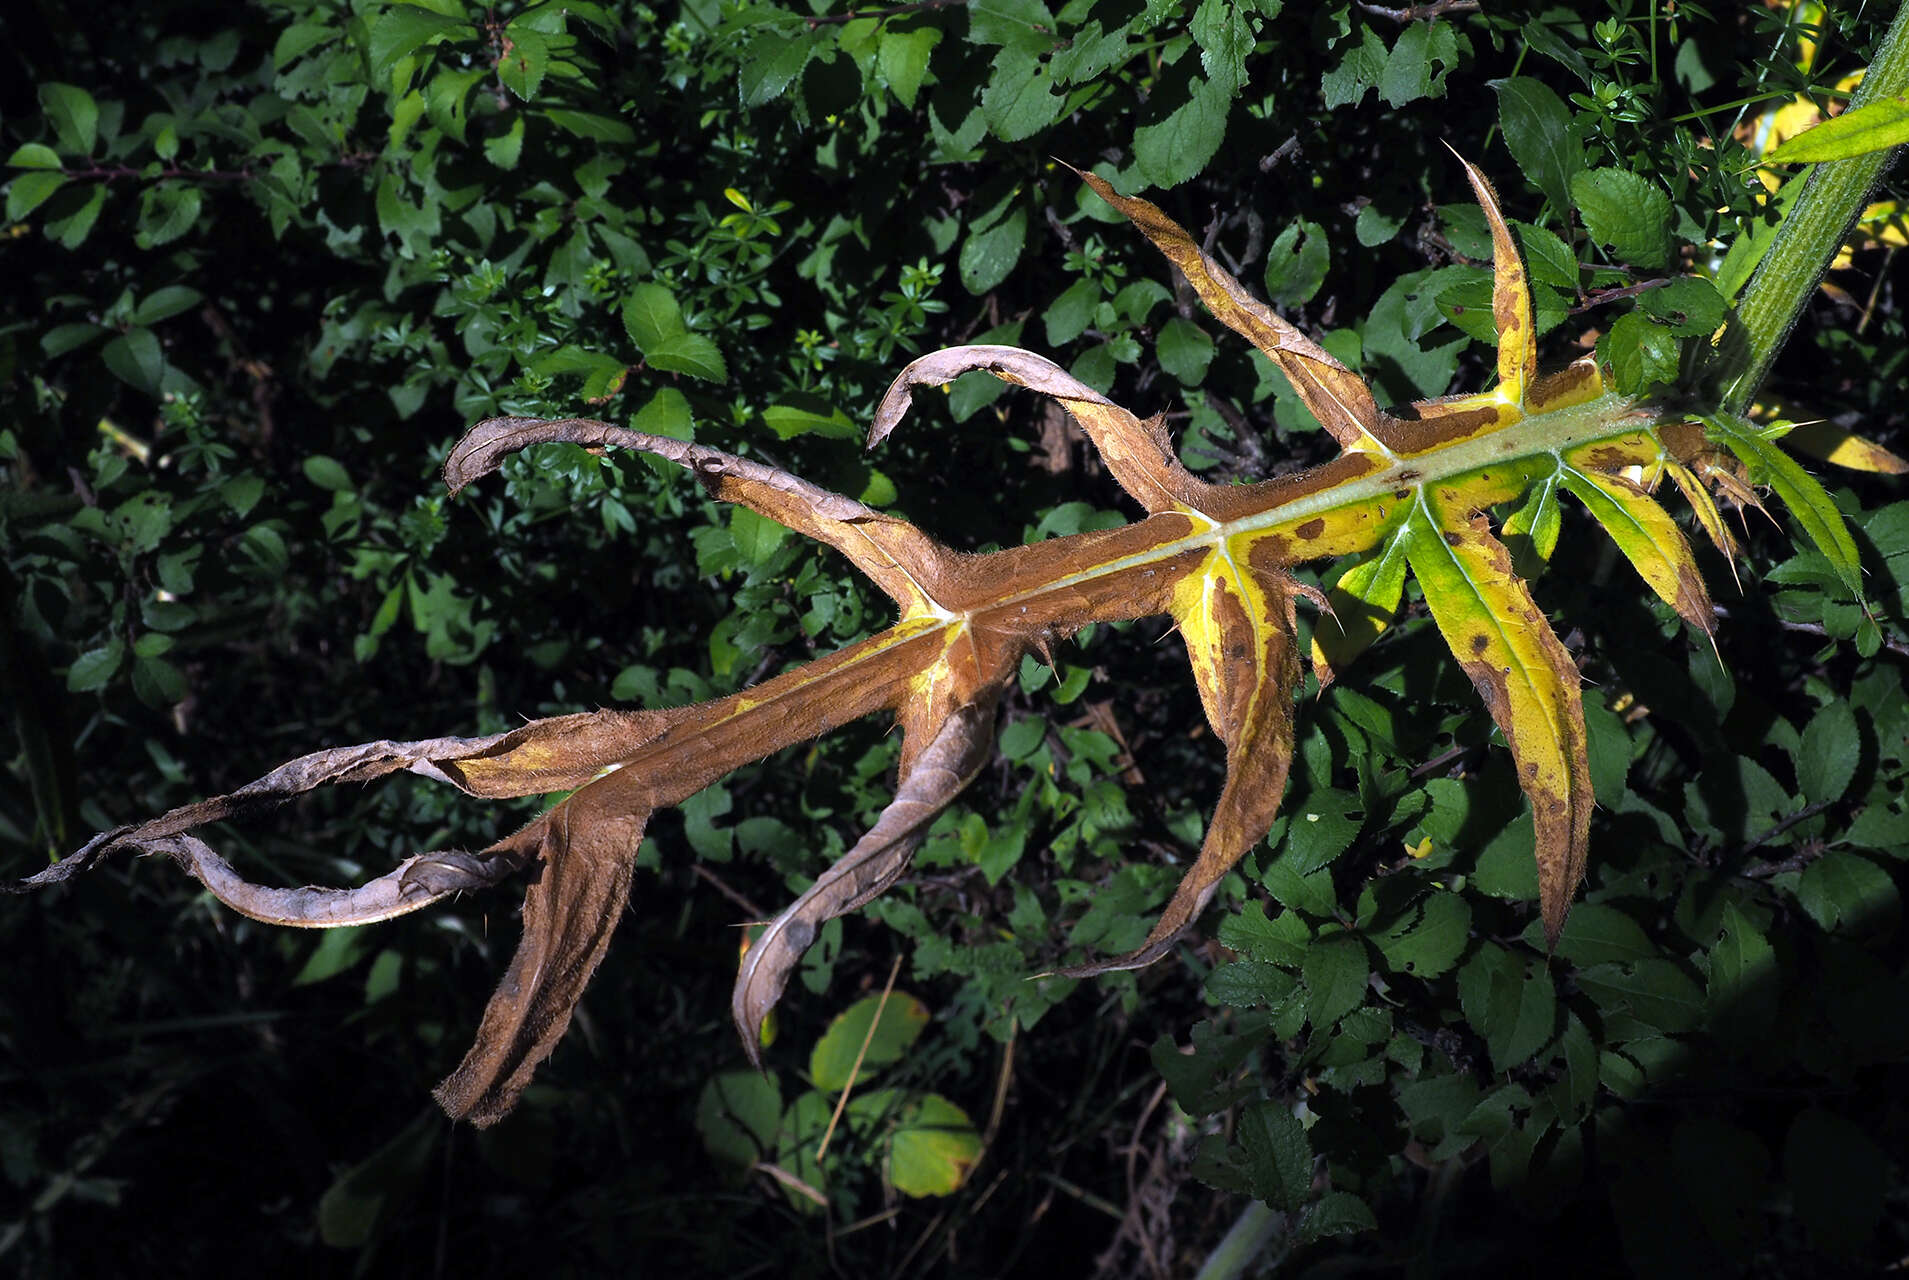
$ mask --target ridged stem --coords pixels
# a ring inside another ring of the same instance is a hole
[[[1739,414],[1746,410],[1815,290],[1867,202],[1869,193],[1903,148],[1897,147],[1847,159],[1815,164],[1801,180],[1804,185],[1764,259],[1738,303],[1737,312],[1748,341],[1750,362],[1724,391],[1722,409]],[[1909,92],[1909,5],[1901,6],[1848,108],[1853,110],[1869,102]]]

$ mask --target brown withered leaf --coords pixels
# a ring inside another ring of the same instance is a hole
[[[752,1063],[761,1067],[759,1028],[780,998],[790,975],[824,923],[855,909],[884,891],[904,872],[927,828],[984,765],[993,747],[993,699],[961,707],[950,716],[901,777],[895,796],[869,831],[756,937],[744,956],[732,996],[732,1015]]]
[[[1396,611],[1409,566],[1444,637],[1506,739],[1534,816],[1542,920],[1554,941],[1586,866],[1592,798],[1578,672],[1485,514],[1530,492],[1574,491],[1658,594],[1707,632],[1710,603],[1681,534],[1635,477],[1671,476],[1726,554],[1732,546],[1704,483],[1740,502],[1758,499],[1719,444],[1771,467],[1768,443],[1732,426],[1699,425],[1620,396],[1591,359],[1539,378],[1526,273],[1488,181],[1464,165],[1493,235],[1499,385],[1490,391],[1380,410],[1360,377],[1252,296],[1157,207],[1082,174],[1179,268],[1212,315],[1272,358],[1341,447],[1341,455],[1307,471],[1247,485],[1211,485],[1182,466],[1160,416],[1141,418],[1035,353],[1002,346],[964,346],[921,357],[903,370],[876,410],[869,443],[886,438],[909,412],[914,389],[979,369],[1045,397],[1074,419],[1144,516],[1130,524],[977,555],[954,554],[911,524],[757,461],[592,420],[499,418],[477,424],[451,452],[444,479],[454,493],[523,448],[550,442],[639,449],[682,466],[715,498],[741,505],[842,552],[898,605],[891,628],[727,697],[689,707],[555,716],[493,737],[370,743],[303,756],[236,791],[108,832],[10,892],[57,883],[117,852],[167,854],[235,909],[274,923],[317,928],[379,920],[526,872],[523,938],[465,1060],[437,1091],[447,1112],[486,1125],[506,1113],[563,1033],[629,898],[634,858],[648,819],[738,767],[877,711],[893,712],[903,740],[895,797],[864,836],[773,921],[742,962],[731,1009],[747,1053],[758,1059],[758,1030],[819,927],[893,884],[929,825],[985,763],[997,705],[1020,661],[1090,624],[1168,614],[1180,630],[1207,720],[1226,748],[1226,778],[1197,858],[1139,949],[1063,971],[1081,976],[1145,964],[1166,953],[1276,817],[1293,751],[1297,599],[1328,600],[1290,574],[1295,564],[1380,550],[1341,575],[1333,589],[1347,620],[1316,660],[1323,681],[1379,637]],[[361,887],[284,889],[249,884],[192,831],[337,782],[364,782],[404,769],[484,799],[572,791],[538,819],[480,852],[424,852]],[[1791,466],[1778,477],[1787,502],[1805,501],[1825,529],[1840,516],[1812,480]]]

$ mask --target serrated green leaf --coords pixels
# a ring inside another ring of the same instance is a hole
[[[1096,279],[1079,279],[1050,304],[1043,317],[1049,347],[1058,347],[1074,341],[1092,324],[1095,312],[1106,295],[1102,286]]]
[[[1027,211],[1018,202],[999,221],[981,230],[971,232],[961,248],[958,263],[963,286],[972,294],[983,294],[1000,284],[1019,261],[1026,239]]]
[[[940,30],[932,26],[904,32],[887,29],[882,33],[878,47],[877,62],[883,78],[904,106],[913,109],[926,74],[932,51],[941,38]]]
[[[727,381],[726,363],[714,340],[701,334],[684,333],[663,339],[644,352],[646,361],[651,367],[662,371],[680,373],[714,382]]]
[[[340,26],[319,22],[293,23],[282,31],[275,42],[272,55],[273,69],[282,71],[285,67],[314,48],[338,38],[343,33]]]
[[[765,408],[761,414],[765,422],[782,440],[810,434],[836,439],[849,439],[859,435],[863,429],[839,409],[829,408],[827,412],[793,405],[777,404]]]
[[[626,145],[635,142],[635,131],[624,121],[596,114],[564,109],[546,108],[540,113],[547,119],[573,135],[591,140]]]
[[[744,108],[759,107],[782,95],[806,66],[816,50],[814,34],[802,25],[793,24],[754,36],[741,52],[739,78],[741,103]]]
[[[1299,1224],[1300,1239],[1309,1241],[1332,1236],[1350,1235],[1379,1229],[1376,1218],[1366,1202],[1350,1192],[1330,1191],[1306,1211]]]
[[[107,189],[102,185],[95,185],[79,208],[66,216],[49,218],[44,225],[45,232],[69,251],[80,247],[92,230],[105,203]]]
[[[513,23],[503,32],[503,46],[497,65],[497,74],[500,82],[520,99],[527,102],[534,99],[544,79],[549,63],[549,45],[544,34],[518,23]]]
[[[1781,996],[1782,978],[1771,945],[1734,904],[1726,901],[1722,909],[1720,935],[1709,956],[1708,992],[1710,1029],[1737,1044],[1749,1044],[1770,1030]]]
[[[1530,963],[1499,946],[1485,946],[1459,972],[1460,1000],[1468,1021],[1485,1038],[1495,1071],[1503,1072],[1528,1060],[1551,1041],[1559,1028],[1555,989],[1550,974],[1542,963]]]
[[[107,343],[101,353],[104,363],[113,374],[135,388],[149,395],[158,395],[165,370],[165,360],[158,338],[147,328],[134,328]]]
[[[730,511],[730,532],[737,548],[748,562],[758,565],[766,563],[780,546],[790,531],[786,527],[745,507],[735,506]]]
[[[1301,970],[1307,989],[1307,1017],[1316,1028],[1325,1029],[1363,1003],[1370,973],[1364,944],[1355,937],[1341,936],[1318,941],[1306,951]]]
[[[125,657],[125,647],[122,641],[115,639],[104,646],[89,650],[79,656],[68,670],[66,686],[69,691],[78,693],[96,691],[106,686],[117,672]]]
[[[133,310],[130,319],[135,325],[152,325],[174,316],[198,304],[204,297],[198,290],[179,285],[169,285],[161,288],[143,298]]]
[[[134,662],[131,681],[135,694],[149,707],[160,710],[172,707],[184,699],[190,690],[183,671],[163,657],[137,657]]]
[[[1260,1101],[1247,1106],[1240,1115],[1237,1134],[1244,1156],[1252,1194],[1272,1206],[1290,1211],[1299,1208],[1310,1195],[1313,1172],[1313,1151],[1304,1127],[1286,1106],[1270,1101]]]
[[[32,170],[14,177],[8,187],[6,215],[8,222],[21,222],[69,181],[63,173],[46,170]]]
[[[89,156],[93,151],[98,135],[99,107],[87,89],[74,85],[47,81],[38,86],[38,97],[47,118],[57,132],[62,148],[80,156]]]
[[[648,283],[635,286],[626,298],[622,310],[622,317],[627,335],[638,350],[647,354],[649,349],[685,333],[680,308],[673,294],[662,285]]]
[[[1666,326],[1678,337],[1708,337],[1722,324],[1727,310],[1726,302],[1711,281],[1696,277],[1680,277],[1645,293],[1639,299],[1640,310],[1653,319]]]
[[[1514,223],[1514,227],[1524,254],[1533,283],[1563,290],[1575,290],[1578,284],[1580,269],[1570,247],[1560,237],[1546,229],[1525,223]]]
[[[1471,916],[1470,905],[1456,893],[1435,892],[1414,905],[1406,916],[1382,933],[1372,935],[1371,939],[1392,971],[1424,979],[1437,977],[1450,970],[1469,944]]]
[[[1210,80],[1223,85],[1231,92],[1237,92],[1245,80],[1245,61],[1255,42],[1249,19],[1236,0],[1201,0],[1189,22],[1188,30],[1201,50],[1202,68]]]
[[[1389,55],[1377,86],[1381,99],[1395,108],[1426,97],[1437,98],[1444,95],[1446,77],[1457,61],[1457,34],[1451,22],[1407,22]]]
[[[1661,268],[1669,264],[1671,212],[1668,197],[1649,181],[1625,170],[1607,168],[1578,172],[1570,178],[1570,194],[1592,239],[1622,262],[1649,269]]]
[[[1565,103],[1544,82],[1528,77],[1513,77],[1493,84],[1498,93],[1500,122],[1508,149],[1526,177],[1544,194],[1554,214],[1563,219],[1572,208],[1572,182],[1584,170],[1583,147],[1570,133],[1571,114]],[[1576,286],[1575,267],[1569,280],[1561,283],[1563,287]]]
[[[1262,903],[1247,903],[1238,913],[1223,920],[1220,927],[1221,944],[1255,959],[1293,970],[1301,965],[1311,940],[1311,930],[1298,915],[1288,912],[1269,918]]]
[[[1224,85],[1207,79],[1196,82],[1187,101],[1158,123],[1139,127],[1134,134],[1134,159],[1141,174],[1149,184],[1165,188],[1176,186],[1198,174],[1212,160],[1224,138],[1233,95]]]
[[[1348,48],[1339,65],[1323,75],[1322,85],[1326,107],[1330,110],[1357,105],[1368,91],[1377,85],[1386,68],[1388,51],[1382,39],[1368,26],[1361,26],[1359,44]]]
[[[1864,934],[1882,934],[1890,930],[1901,915],[1900,894],[1891,876],[1875,863],[1859,855],[1832,849],[1806,867],[1796,886],[1796,897],[1807,913],[1824,931],[1840,931]]]
[[[1836,699],[1824,704],[1804,730],[1796,757],[1797,783],[1805,799],[1813,803],[1825,804],[1840,800],[1848,789],[1862,757],[1862,738],[1852,710],[1847,701]]]
[[[384,84],[397,62],[426,43],[441,38],[454,35],[460,40],[475,41],[477,32],[465,21],[411,5],[399,4],[387,9],[372,26],[369,40],[368,57],[371,79],[377,83]]]
[[[1286,813],[1286,834],[1281,846],[1281,859],[1295,872],[1303,876],[1330,864],[1350,846],[1364,822],[1363,804],[1358,797],[1341,791],[1325,790],[1309,796],[1305,802],[1291,806]]]
[[[1707,1007],[1702,989],[1676,962],[1654,955],[1626,964],[1598,964],[1581,969],[1576,976],[1579,987],[1607,1013],[1627,1012],[1665,1036],[1696,1029],[1703,1021]]]
[[[334,459],[321,455],[311,455],[302,462],[302,470],[309,481],[320,488],[335,492],[348,493],[353,492],[355,487],[346,469]]]
[[[153,248],[172,242],[189,232],[197,220],[203,199],[202,192],[196,187],[176,182],[166,182],[146,189],[141,196],[138,230],[135,239],[141,248]]]
[[[483,147],[486,160],[495,167],[508,171],[516,168],[521,158],[525,133],[524,116],[516,113],[505,131],[484,140]]]
[[[1247,1008],[1272,1005],[1288,997],[1297,986],[1299,979],[1288,970],[1272,963],[1260,960],[1239,960],[1215,967],[1206,980],[1205,989],[1209,997],[1222,1004]]]
[[[1021,141],[1045,129],[1058,116],[1065,100],[1054,92],[1047,65],[1032,53],[1011,49],[1005,51],[996,59],[990,79],[981,99],[982,110],[991,132],[1003,141]]]
[[[1669,328],[1652,322],[1639,312],[1633,311],[1620,316],[1598,343],[1599,356],[1610,367],[1617,390],[1629,396],[1641,396],[1652,390],[1675,382],[1680,372],[1678,339]]]
[[[42,143],[26,143],[16,148],[7,161],[8,166],[17,168],[38,169],[57,169],[62,167],[62,162],[57,152]]]
[[[1572,912],[1558,938],[1557,953],[1574,964],[1587,968],[1593,965],[1624,964],[1655,957],[1659,952],[1639,924],[1617,908],[1596,902],[1587,902]]]

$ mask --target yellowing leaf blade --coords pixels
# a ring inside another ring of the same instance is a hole
[[[1893,475],[1909,474],[1909,461],[1873,441],[1825,422],[1797,424],[1784,439],[1797,450],[1815,458],[1846,469]]]
[[[1243,573],[1236,563],[1251,556],[1252,544],[1243,537],[1233,554],[1215,552],[1205,572],[1182,580],[1172,611],[1182,631],[1208,719],[1227,746],[1227,777],[1199,855],[1142,945],[1128,955],[1062,970],[1064,976],[1081,977],[1144,966],[1162,957],[1211,900],[1221,880],[1266,833],[1281,803],[1294,746],[1293,692],[1299,675],[1291,581],[1279,566],[1250,563]]]
[[[1517,246],[1504,219],[1491,184],[1477,168],[1459,156],[1467,178],[1486,217],[1493,243],[1493,312],[1498,338],[1499,397],[1505,404],[1522,406],[1527,390],[1535,382],[1537,358],[1536,337],[1527,274]]]
[[[1689,547],[1675,523],[1650,495],[1620,477],[1579,470],[1567,464],[1561,472],[1561,483],[1583,503],[1654,592],[1691,625],[1709,636],[1713,629],[1714,609]]]
[[[1483,519],[1444,514],[1425,503],[1424,517],[1411,523],[1406,553],[1440,632],[1477,689],[1512,751],[1520,784],[1532,805],[1541,908],[1548,937],[1554,944],[1586,865],[1592,796],[1585,727],[1577,669],[1524,584],[1512,571],[1509,552],[1489,534]]]
[[[1311,652],[1314,668],[1322,686],[1329,683],[1379,637],[1395,618],[1401,601],[1406,573],[1405,531],[1402,527],[1367,557],[1347,569],[1328,592],[1329,611],[1323,613],[1315,624]]]
[[[1146,200],[1119,195],[1106,181],[1091,173],[1078,173],[1085,183],[1139,228],[1181,272],[1215,318],[1249,340],[1279,366],[1307,406],[1331,435],[1345,448],[1385,451],[1372,434],[1380,416],[1370,390],[1359,376],[1249,293],[1227,272],[1201,251],[1196,242],[1159,208]]]

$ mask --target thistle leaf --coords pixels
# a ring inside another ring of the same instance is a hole
[[[1171,609],[1184,639],[1208,721],[1227,747],[1227,777],[1198,857],[1140,947],[1124,956],[1060,970],[1062,976],[1081,977],[1146,966],[1163,956],[1209,903],[1221,880],[1267,832],[1279,808],[1294,747],[1293,692],[1299,677],[1292,584],[1283,570],[1256,562],[1244,537],[1225,554],[1215,553],[1201,572],[1182,579]],[[1243,574],[1235,566],[1241,562],[1250,566]]]
[[[775,920],[741,965],[731,1009],[752,1061],[761,1051],[757,1032],[817,930],[900,877],[925,829],[988,758],[995,706],[1022,659],[1091,623],[1171,614],[1183,636],[1206,718],[1226,747],[1226,779],[1198,857],[1139,949],[1064,972],[1079,976],[1145,965],[1167,952],[1278,813],[1294,747],[1295,595],[1323,606],[1312,653],[1323,684],[1382,632],[1400,603],[1406,569],[1416,575],[1437,625],[1504,735],[1533,808],[1542,917],[1554,944],[1586,863],[1592,790],[1577,670],[1479,511],[1524,499],[1503,533],[1536,569],[1559,539],[1559,485],[1584,502],[1655,591],[1706,632],[1710,602],[1681,534],[1633,476],[1671,476],[1726,556],[1735,548],[1703,481],[1736,502],[1761,505],[1735,465],[1717,465],[1716,441],[1734,453],[1754,482],[1772,486],[1854,592],[1859,582],[1854,542],[1823,487],[1743,419],[1718,415],[1699,426],[1614,392],[1593,358],[1538,378],[1526,273],[1487,181],[1465,165],[1492,234],[1499,387],[1381,412],[1360,378],[1246,292],[1157,207],[1082,175],[1180,268],[1214,315],[1272,357],[1344,450],[1323,465],[1249,485],[1209,485],[1182,466],[1160,418],[1141,419],[1039,355],[1006,346],[957,347],[910,363],[881,402],[870,435],[877,444],[907,415],[913,390],[977,369],[1054,399],[1078,420],[1145,519],[980,555],[954,555],[912,525],[755,460],[594,420],[498,418],[479,423],[452,449],[444,476],[453,493],[532,443],[637,448],[685,467],[710,494],[842,551],[901,607],[894,627],[735,694],[694,706],[557,716],[493,737],[368,743],[306,755],[233,792],[99,835],[66,860],[0,890],[17,893],[67,879],[115,852],[165,853],[235,909],[271,923],[316,928],[381,920],[531,869],[522,941],[465,1060],[437,1092],[447,1111],[485,1125],[505,1113],[566,1028],[628,897],[636,849],[652,812],[684,801],[733,769],[877,711],[894,711],[903,741],[896,797],[857,844]],[[536,821],[479,852],[427,852],[354,889],[276,888],[248,883],[196,836],[194,829],[334,783],[361,783],[398,771],[411,771],[484,799],[572,791]],[[1362,555],[1323,598],[1289,574],[1296,563]],[[673,312],[659,303],[637,319],[665,328]]]
[[[649,812],[611,806],[600,788],[585,788],[505,843],[518,858],[537,860],[539,872],[526,893],[521,940],[510,965],[489,1002],[470,1050],[456,1069],[433,1093],[448,1115],[484,1128],[507,1115],[541,1062],[549,1056],[568,1027],[577,1004],[604,955],[616,924],[626,909],[635,862]]]
[[[928,826],[967,784],[986,761],[993,747],[994,699],[965,706],[949,717],[906,769],[892,799],[870,830],[770,924],[745,952],[732,995],[732,1016],[751,1063],[761,1069],[759,1028],[785,988],[789,976],[825,922],[851,911],[881,893],[903,873]]]
[[[1792,447],[1815,458],[1846,469],[1893,475],[1909,474],[1909,461],[1876,442],[1825,422],[1796,424],[1785,438]]]
[[[1455,152],[1487,220],[1493,241],[1493,314],[1498,337],[1498,362],[1499,384],[1495,394],[1503,404],[1523,408],[1526,391],[1536,379],[1537,348],[1531,300],[1526,271],[1517,246],[1504,219],[1491,184],[1478,169]]]
[[[1510,748],[1534,817],[1541,910],[1548,938],[1554,944],[1586,865],[1592,790],[1578,671],[1524,584],[1511,570],[1509,552],[1490,535],[1482,517],[1466,518],[1440,512],[1424,499],[1424,516],[1411,522],[1406,554],[1440,632],[1477,689]]]
[[[1584,504],[1651,588],[1684,619],[1707,636],[1713,633],[1714,609],[1687,542],[1671,518],[1647,492],[1619,476],[1581,471],[1567,463],[1560,472],[1561,484]]]
[[[1845,521],[1821,484],[1745,419],[1722,413],[1702,418],[1707,434],[1730,450],[1748,470],[1751,483],[1767,485],[1777,493],[1812,544],[1825,556],[1847,589],[1857,601],[1863,600],[1859,555]]]
[[[944,349],[916,359],[901,371],[878,406],[869,435],[870,449],[887,439],[909,410],[915,386],[945,384],[970,371],[985,371],[1010,384],[1022,386],[1058,400],[1084,429],[1121,487],[1149,513],[1199,509],[1215,487],[1190,474],[1176,455],[1159,418],[1142,421],[1042,356],[1015,347],[976,345]]]
[[[505,456],[536,444],[566,442],[594,448],[613,446],[638,449],[664,458],[689,470],[713,497],[741,505],[788,528],[824,542],[843,553],[908,614],[928,610],[950,554],[913,525],[767,465],[697,444],[619,427],[591,419],[545,420],[497,417],[476,424],[456,445],[444,464],[443,478],[451,494],[496,469]]]
[[[1329,611],[1315,624],[1311,652],[1313,666],[1322,688],[1378,638],[1395,618],[1403,595],[1407,564],[1404,527],[1392,533],[1379,548],[1346,570],[1328,593]]]
[[[1529,495],[1523,505],[1503,522],[1500,532],[1502,539],[1512,551],[1515,563],[1529,576],[1548,562],[1556,547],[1562,525],[1561,506],[1557,499],[1558,473],[1554,470]]]
[[[1106,181],[1093,174],[1075,170],[1084,182],[1140,229],[1182,273],[1216,319],[1243,336],[1277,364],[1321,424],[1348,451],[1388,452],[1372,434],[1379,421],[1379,412],[1368,385],[1333,356],[1244,290],[1237,280],[1206,255],[1179,225],[1146,200],[1118,195]]]

